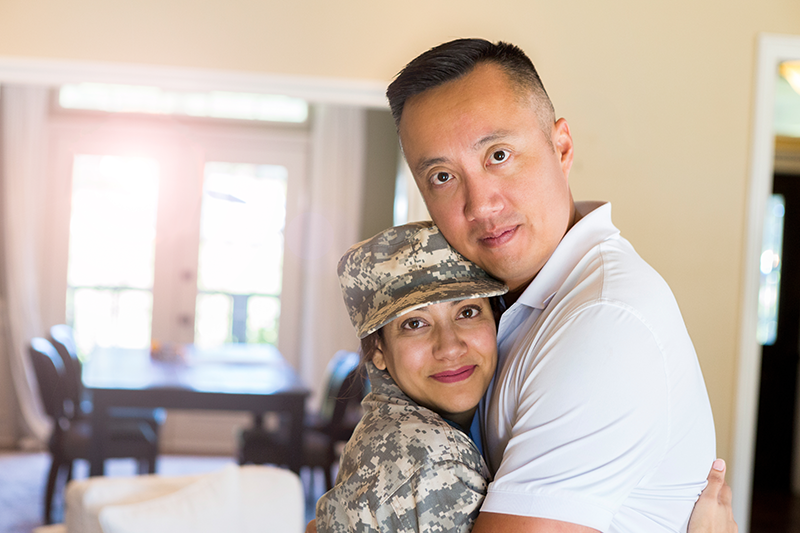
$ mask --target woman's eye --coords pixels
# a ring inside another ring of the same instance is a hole
[[[453,176],[450,173],[446,172],[439,172],[434,175],[434,180],[436,184],[440,184],[445,183],[451,180]]]
[[[510,153],[506,150],[497,150],[491,154],[490,161],[489,163],[493,165],[498,164],[504,162],[508,157]]]
[[[421,320],[417,319],[410,319],[403,323],[403,328],[408,329],[415,330],[413,329],[418,329],[423,326],[424,323]]]
[[[467,319],[476,317],[479,313],[480,312],[478,308],[473,307],[469,307],[464,309],[461,311],[461,317],[463,318],[467,318]]]

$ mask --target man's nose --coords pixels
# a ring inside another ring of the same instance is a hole
[[[437,332],[436,347],[434,351],[434,356],[440,360],[455,360],[462,356],[466,350],[466,344],[459,335],[456,326],[451,324],[437,326]]]
[[[479,176],[472,175],[465,179],[465,198],[464,213],[467,219],[471,221],[490,218],[502,210],[503,205],[502,198],[500,191],[500,185],[497,178],[485,175]]]

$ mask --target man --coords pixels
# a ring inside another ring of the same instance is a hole
[[[673,296],[663,279],[636,254],[610,221],[610,204],[574,202],[567,182],[573,158],[573,142],[565,119],[556,120],[553,107],[530,60],[516,46],[473,39],[462,39],[440,45],[410,62],[387,90],[403,151],[433,220],[453,247],[510,287],[498,331],[499,354],[498,371],[482,411],[488,460],[495,475],[473,531],[577,531],[683,531],[715,455],[713,419],[698,361]]]

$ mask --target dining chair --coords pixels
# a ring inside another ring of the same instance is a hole
[[[60,355],[64,364],[65,369],[67,401],[65,405],[67,412],[71,410],[76,418],[86,418],[90,416],[93,409],[92,399],[84,389],[81,377],[82,365],[78,356],[73,327],[65,324],[59,324],[51,327],[49,333],[49,339]],[[166,411],[162,409],[156,409],[132,407],[114,407],[108,412],[113,424],[116,419],[129,420],[136,420],[147,423],[152,429],[158,442],[160,429],[166,418]]]
[[[334,356],[327,368],[328,376],[319,412],[308,416],[305,421],[303,439],[304,443],[303,458],[303,465],[312,469],[323,468],[327,491],[333,487],[333,467],[338,464],[338,445],[348,440],[360,418],[360,402],[367,393],[369,383],[359,364],[359,353],[339,350]],[[255,427],[241,431],[239,437],[238,460],[240,464],[252,463],[259,464],[285,464],[286,450],[286,431],[271,431],[262,427],[260,418],[256,417]],[[311,478],[312,490],[314,477],[312,472]]]
[[[53,424],[48,446],[52,461],[47,480],[44,503],[44,520],[46,524],[52,523],[52,504],[58,478],[62,470],[67,469],[67,480],[71,479],[73,462],[77,459],[88,459],[92,435],[91,419],[75,417],[66,406],[68,402],[67,393],[68,387],[64,362],[52,343],[43,338],[34,338],[30,341],[29,353],[36,377],[42,403]],[[157,444],[154,432],[149,424],[135,419],[114,421],[109,433],[107,458],[135,458],[138,463],[139,473],[154,473],[157,454]]]

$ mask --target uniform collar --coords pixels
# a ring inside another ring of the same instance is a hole
[[[378,395],[401,399],[411,403],[414,403],[396,384],[387,371],[378,369],[371,361],[365,363],[372,392]]]

